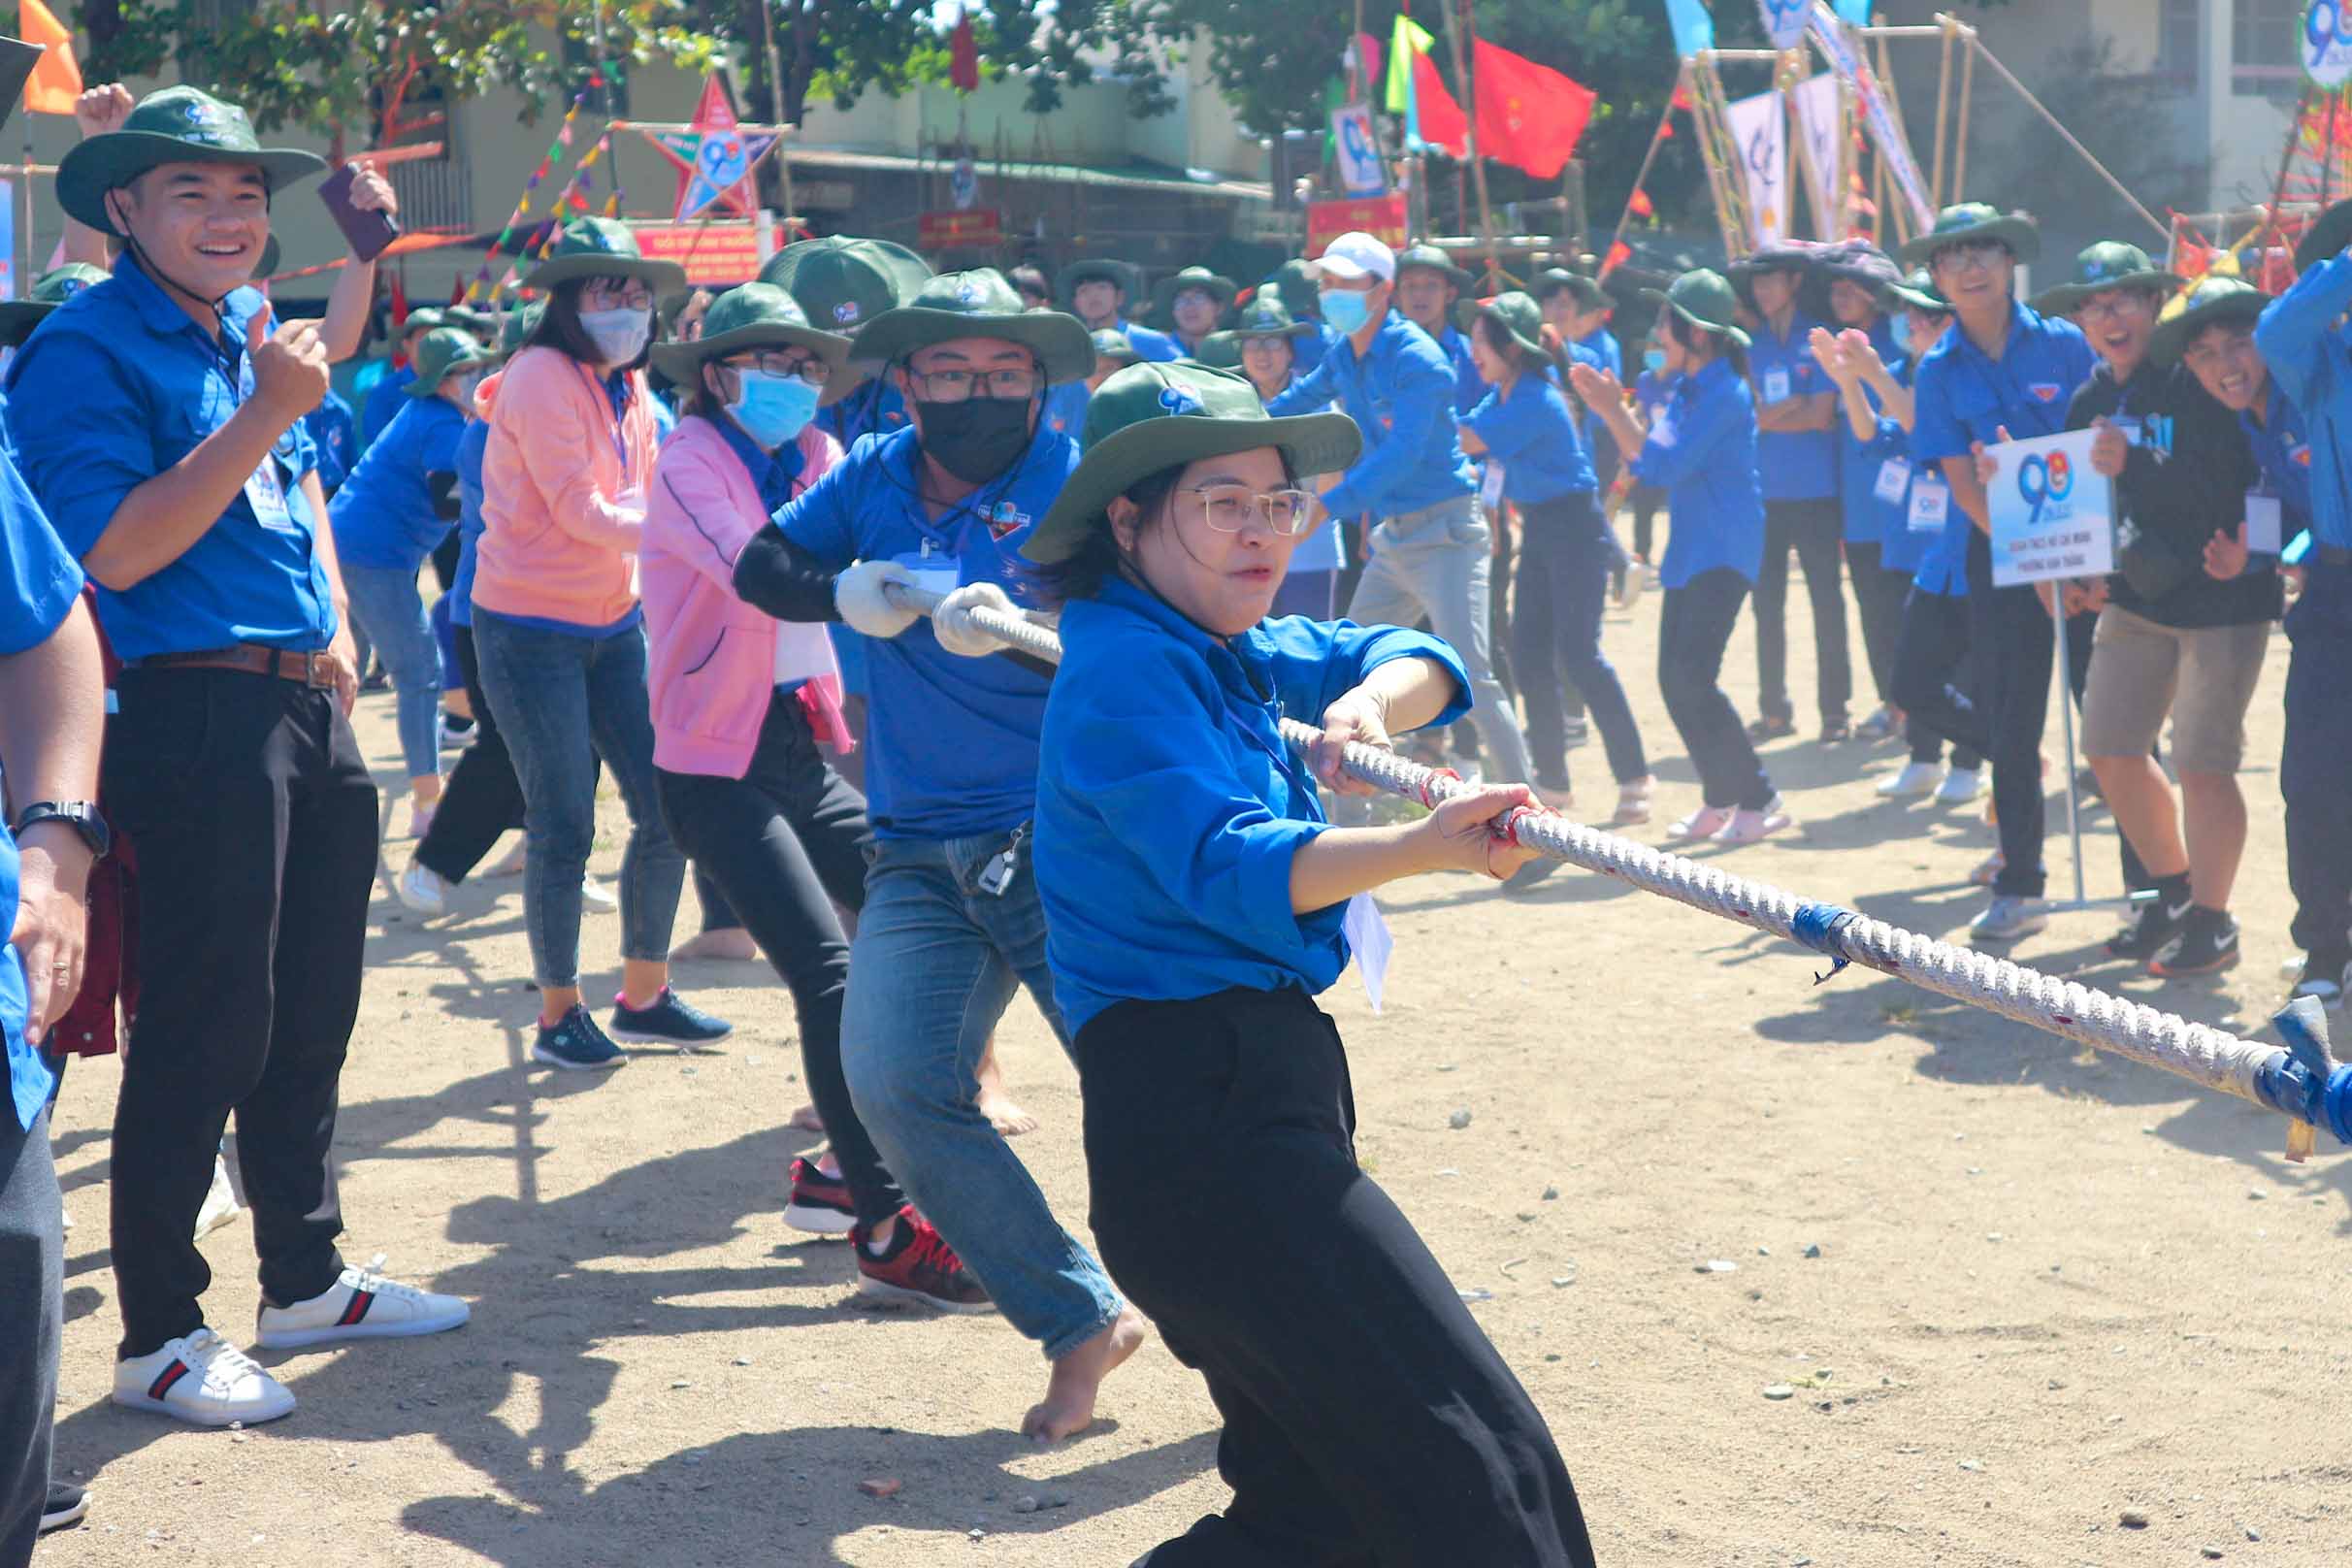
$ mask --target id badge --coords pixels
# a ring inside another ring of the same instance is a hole
[[[1908,518],[1908,527],[1910,532],[1930,533],[1941,532],[1945,525],[1949,504],[1949,486],[1944,480],[1921,474],[1912,484]]]
[[[1791,383],[1789,372],[1785,367],[1777,366],[1767,370],[1763,382],[1764,401],[1769,405],[1788,400],[1791,394]]]
[[[1506,466],[1499,460],[1489,458],[1486,462],[1480,491],[1480,496],[1484,509],[1490,516],[1498,509],[1502,499]]]
[[[895,558],[898,565],[903,568],[916,586],[927,591],[943,595],[962,585],[961,565],[955,557],[937,554],[906,553]]]
[[[2137,447],[2143,443],[2144,422],[2137,416],[2118,416],[2109,421],[2114,428],[2121,432],[2128,444]]]
[[[1911,480],[1911,466],[1907,458],[1896,457],[1883,460],[1874,486],[1874,496],[1880,502],[1891,504],[1901,503]]]
[[[2278,555],[2283,547],[2282,503],[2278,496],[2258,491],[2250,491],[2244,497],[2247,548],[2253,555]]]
[[[295,534],[301,532],[293,519],[275,457],[266,456],[245,482],[245,493],[257,521],[263,529],[283,534]]]

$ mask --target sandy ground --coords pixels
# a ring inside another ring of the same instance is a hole
[[[2352,1561],[2344,1309],[2352,1300],[2352,1160],[2284,1163],[2281,1120],[1858,970],[1814,990],[1815,958],[1735,926],[1570,871],[1518,902],[1463,876],[1399,884],[1385,899],[1398,941],[1385,1014],[1371,1015],[1353,975],[1328,995],[1355,1060],[1364,1162],[1413,1216],[1553,1423],[1607,1564],[2108,1565]],[[616,1077],[557,1076],[523,1064],[533,1014],[515,880],[479,880],[429,926],[402,912],[382,883],[339,1139],[349,1253],[474,1302],[463,1333],[270,1358],[303,1402],[291,1419],[245,1433],[196,1432],[107,1405],[114,1316],[104,1194],[114,1065],[78,1064],[56,1121],[72,1231],[58,1463],[97,1489],[92,1522],[43,1547],[45,1568],[151,1561],[547,1565],[1123,1564],[1220,1503],[1213,1413],[1197,1382],[1154,1342],[1108,1386],[1094,1430],[1048,1453],[1012,1431],[1045,1379],[1040,1358],[1001,1323],[864,1310],[844,1246],[799,1238],[778,1218],[800,1068],[787,996],[763,966],[696,965],[680,983],[739,1028],[725,1049],[690,1058],[646,1051]],[[1768,749],[1803,831],[1734,855],[1741,870],[1938,934],[1957,933],[1980,900],[1963,878],[1991,843],[1979,812],[1879,802],[1870,782],[1899,752],[1813,740]],[[2257,1029],[2284,992],[2286,897],[2275,775],[2286,643],[2276,638],[2256,704],[2247,781],[2255,828],[2239,895],[2247,963],[2217,982],[2162,985],[2103,957],[2108,913],[2063,915],[2019,957],[2200,1018]],[[1086,1215],[1074,1073],[1025,999],[1001,1032],[1011,1087],[1044,1125],[1017,1145],[1066,1222]],[[1653,595],[1607,630],[1660,772],[1661,825],[1695,800],[1692,776],[1656,696]],[[247,1225],[210,1237],[212,1322],[243,1339],[256,1305]],[[365,700],[360,735],[385,784],[397,770],[389,697]],[[617,974],[615,918],[589,919],[591,992]],[[2112,826],[2094,814],[2087,856],[2093,892],[2115,891]],[[1753,713],[1753,656],[1745,626],[1727,662],[1734,700]],[[1804,594],[1791,592],[1797,692],[1812,688]],[[1588,805],[1608,804],[1597,742],[1573,758]],[[596,868],[611,875],[623,829],[610,799]],[[887,1502],[859,1489],[876,1477],[904,1484]],[[2054,816],[2054,889],[2069,865]]]

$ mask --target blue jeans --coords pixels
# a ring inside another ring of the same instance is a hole
[[[381,568],[345,564],[341,568],[354,620],[361,624],[391,679],[397,702],[398,730],[407,776],[413,778],[440,773],[437,719],[443,681],[440,651],[418,589],[416,569]]]
[[[1056,1360],[1112,1324],[1124,1301],[1095,1258],[1058,1223],[1025,1166],[977,1107],[976,1068],[991,1032],[1019,984],[1026,986],[1067,1051],[1069,1042],[1045,964],[1045,919],[1026,853],[1000,898],[980,890],[978,879],[1011,835],[1004,833],[940,841],[886,839],[874,847],[851,959],[842,1024],[843,1066],[854,1104],[885,1164],[908,1196],[984,1284],[1006,1320]]]
[[[530,627],[476,606],[474,632],[482,683],[512,759],[527,808],[526,924],[537,982],[542,989],[577,986],[581,886],[595,832],[596,759],[600,756],[620,789],[632,826],[619,886],[624,960],[665,962],[683,881],[685,858],[670,839],[658,807],[646,675],[647,646],[641,626],[600,638]]]
[[[1601,732],[1612,774],[1620,785],[1648,775],[1649,767],[1637,725],[1619,678],[1601,648],[1602,616],[1613,562],[1612,538],[1591,492],[1574,492],[1524,506],[1517,608],[1512,628],[1516,644],[1514,661],[1527,714],[1525,733],[1535,770],[1533,782],[1560,790],[1568,787],[1564,683],[1583,695],[1594,726]]]

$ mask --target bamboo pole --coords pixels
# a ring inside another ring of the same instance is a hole
[[[1653,135],[1629,192],[1627,203],[1620,215],[1608,247],[1603,253],[1602,272],[1607,271],[1607,259],[1622,242],[1632,215],[1631,195],[1642,190],[1665,138],[1664,130],[1671,125],[1676,94],[1683,90],[1687,82],[1688,68],[1686,63],[1675,88],[1670,91],[1666,108],[1661,116],[1659,132]]]
[[[2059,135],[2146,222],[2169,240],[2171,231],[2108,171],[2089,151],[2004,64],[1972,36],[1971,57],[1981,51],[1989,63]]]
[[[1879,87],[1884,94],[1890,115],[1899,129],[1909,125],[1901,103],[1899,91],[1891,67],[1891,54],[1884,38],[1877,39],[1877,72]],[[1895,228],[1899,243],[1907,243],[1915,233],[1915,220],[1907,199],[1894,189],[1892,177],[1886,173],[1881,155],[1880,172],[1895,212]],[[1931,208],[1938,207],[1940,199],[1931,186]]]
[[[1948,130],[1954,41],[1951,28],[1942,27],[1943,43],[1936,119],[1935,143],[1930,189],[1932,205],[1940,209],[1944,204],[1944,182]],[[1882,42],[1878,50],[1882,62],[1887,55]]]
[[[1975,60],[1982,47],[1972,31],[1968,38],[1969,47],[1963,55],[1958,119],[1953,154],[1954,172],[1951,192],[1955,201],[1966,201],[1966,175],[1970,123],[1973,108],[1973,77]]]
[[[1494,233],[1488,190],[1477,138],[1477,102],[1475,79],[1462,43],[1463,19],[1457,15],[1454,0],[1445,0],[1443,12],[1450,48],[1462,88],[1466,112],[1465,147],[1478,197],[1482,240],[1486,246],[1487,271],[1490,276],[1499,270],[1494,244]]]

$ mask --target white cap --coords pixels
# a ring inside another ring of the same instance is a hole
[[[1368,277],[1387,282],[1393,281],[1395,274],[1394,253],[1388,245],[1368,233],[1354,231],[1339,236],[1330,243],[1322,256],[1308,264],[1309,275],[1319,278],[1325,276],[1344,281],[1353,281]]]

